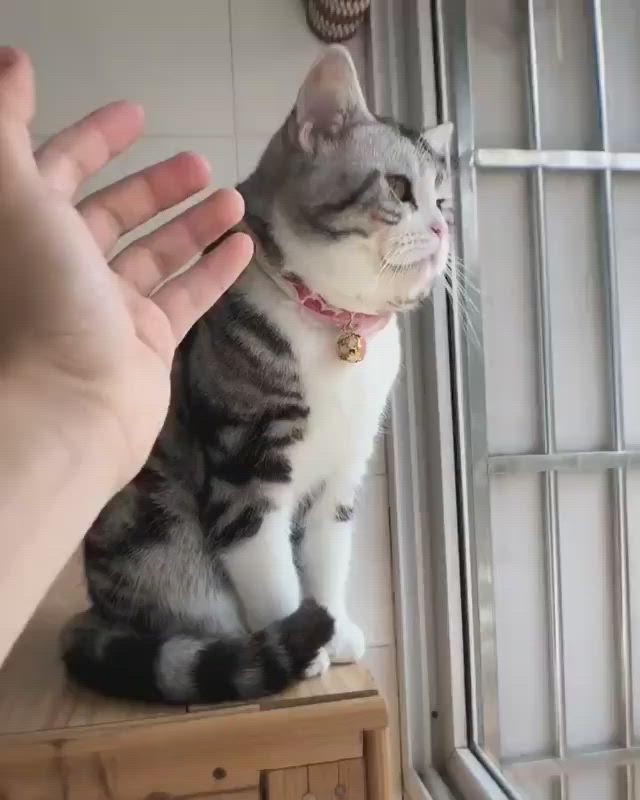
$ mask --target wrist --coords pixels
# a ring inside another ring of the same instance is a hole
[[[0,615],[0,664],[50,585],[75,551],[100,511],[118,488],[117,469],[105,454],[109,433],[92,414],[75,420],[73,434],[63,420],[69,412],[61,410],[59,421],[47,413],[50,408],[48,400],[38,403],[31,393],[23,391],[14,385],[10,390],[3,381],[0,387],[0,565],[0,607],[13,610],[11,614]]]

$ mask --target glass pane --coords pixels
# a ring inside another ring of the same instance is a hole
[[[495,601],[502,754],[504,758],[516,758],[550,753],[552,748],[551,683],[549,672],[546,588],[545,545],[542,518],[542,483],[539,475],[496,476],[492,477],[491,490]]]
[[[522,4],[507,0],[494,0],[494,2],[472,2],[467,4],[471,41],[470,52],[473,80],[472,86],[476,141],[479,147],[528,147],[526,78],[526,17]]]
[[[632,682],[634,689],[634,730],[636,738],[640,743],[640,581],[638,577],[640,573],[640,469],[628,472],[627,481],[629,564],[630,583],[631,629]],[[640,792],[640,781],[638,787]]]
[[[591,19],[591,0],[538,0],[535,4],[539,85],[540,91],[542,145],[548,149],[599,149],[598,117],[594,77],[595,67],[593,47],[593,29]]]
[[[527,800],[556,800],[556,794],[554,791],[554,783],[553,779],[543,778],[528,778],[526,779],[514,777],[512,780],[513,786],[517,789],[521,796]],[[509,771],[506,772],[509,777]]]
[[[604,771],[591,769],[571,775],[569,779],[569,795],[572,800],[622,800],[623,796],[621,792],[621,775],[614,771]]]
[[[558,478],[563,626],[564,637],[568,746],[574,750],[614,743],[617,737],[615,670],[616,643],[614,633],[613,588],[613,536],[611,521],[609,476],[601,474],[560,474]]]
[[[490,508],[491,557],[480,549],[477,563],[467,563],[474,589],[493,587],[493,610],[485,600],[470,651],[482,650],[482,665],[497,666],[499,742],[486,713],[484,739],[492,755],[498,753],[519,797],[546,800],[631,800],[625,770],[615,765],[621,746],[617,586],[612,474],[597,472],[565,471],[558,471],[559,571],[567,745],[571,765],[558,763],[550,652],[551,615],[543,491],[545,475],[533,472],[540,462],[526,457],[542,451],[533,216],[532,171],[477,169],[475,217],[459,221],[472,254],[476,241],[481,277],[483,352],[467,349],[456,367],[467,382],[482,368],[486,384],[486,420],[470,409],[468,440],[486,435],[489,453],[512,453],[523,457],[502,463],[512,474],[490,476],[487,496],[485,463],[473,464],[474,503],[469,522],[485,521],[484,510]],[[544,190],[553,384],[558,451],[610,451],[612,443],[609,330],[602,204],[605,173],[544,170]],[[640,118],[636,96],[640,78],[640,4],[634,0],[534,0],[543,148],[563,151],[602,148],[596,77],[594,6],[602,6],[610,130],[613,149],[640,150]],[[467,4],[470,60],[476,142],[482,148],[528,147],[527,3],[488,0]],[[640,175],[614,173],[614,226],[619,274],[623,385],[627,447],[640,449],[640,268]],[[628,474],[630,570],[635,734],[640,745],[640,579],[640,469]],[[601,751],[601,758],[581,760],[585,751]],[[490,700],[492,668],[483,675]],[[449,46],[465,47],[460,30]],[[468,88],[465,75],[451,92]],[[470,535],[486,537],[486,530],[477,528]],[[640,779],[634,789],[640,800]]]
[[[638,411],[640,392],[640,317],[638,310],[640,299],[640,271],[638,257],[640,250],[640,175],[616,175],[613,182],[616,247],[618,264],[621,324],[621,340],[623,363],[624,414],[627,447],[640,448],[640,415]],[[637,114],[640,120],[640,110],[636,107]]]
[[[508,453],[534,451],[540,446],[538,427],[538,393],[536,375],[537,354],[535,296],[532,277],[534,268],[529,217],[530,194],[527,174],[521,173],[492,173],[481,173],[478,178],[478,213],[479,251],[482,268],[481,298],[483,307],[483,325],[489,449],[491,453]],[[506,381],[510,391],[505,391]]]
[[[546,212],[553,335],[553,354],[558,448],[567,450],[596,449],[608,446],[609,437],[607,384],[608,374],[606,355],[603,283],[603,267],[598,227],[599,222],[598,207],[599,189],[597,177],[590,174],[555,174],[547,174],[545,183],[546,197]]]
[[[638,113],[638,77],[640,73],[640,5],[637,0],[607,0],[602,3],[603,11],[603,28],[605,47],[605,59],[607,74],[607,94],[609,122],[610,145],[613,150],[626,151],[640,151],[640,113]]]

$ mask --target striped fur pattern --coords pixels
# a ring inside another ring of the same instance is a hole
[[[257,258],[230,292],[192,329],[177,353],[173,374],[172,406],[166,424],[144,469],[103,511],[85,539],[85,567],[92,609],[71,621],[63,639],[63,655],[71,676],[94,690],[119,697],[174,703],[212,702],[247,699],[281,690],[302,676],[322,673],[330,663],[356,660],[366,646],[346,607],[352,526],[357,493],[401,358],[396,318],[369,340],[366,359],[358,365],[342,363],[335,355],[336,329],[309,315],[281,289],[277,276],[291,272],[335,307],[379,315],[411,308],[425,296],[447,261],[446,148],[450,130],[446,125],[420,135],[368,112],[351,60],[344,49],[333,46],[308,74],[290,117],[274,136],[255,172],[239,188],[246,200],[246,221],[257,243]]]

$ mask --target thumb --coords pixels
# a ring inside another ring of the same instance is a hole
[[[24,184],[24,180],[37,176],[37,169],[32,152],[28,126],[34,113],[35,103],[34,81],[32,66],[29,58],[23,51],[9,47],[0,47],[0,181],[7,192]]]

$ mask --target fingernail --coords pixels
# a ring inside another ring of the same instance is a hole
[[[200,153],[195,151],[188,150],[186,151],[181,151],[178,155],[182,157],[187,157],[193,166],[198,165],[194,168],[197,170],[196,176],[200,181],[209,180],[211,173],[211,168],[208,160]]]
[[[198,161],[202,164],[208,169],[210,169],[210,165],[208,159],[203,155],[199,152],[194,150],[186,150],[181,152],[181,154],[189,157],[194,159]]]
[[[0,68],[4,69],[14,64],[18,57],[18,52],[15,48],[7,46],[0,46]]]
[[[138,115],[138,116],[144,120],[145,114],[144,106],[141,102],[133,101],[129,101],[131,106],[135,111]]]

